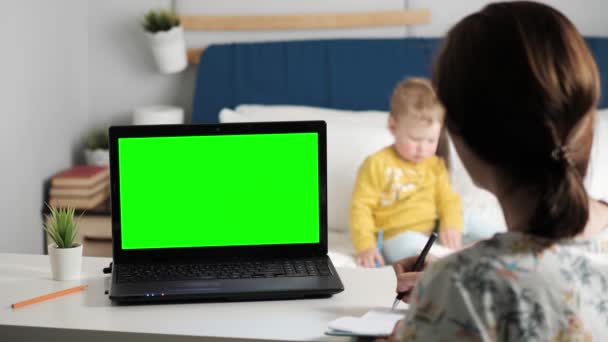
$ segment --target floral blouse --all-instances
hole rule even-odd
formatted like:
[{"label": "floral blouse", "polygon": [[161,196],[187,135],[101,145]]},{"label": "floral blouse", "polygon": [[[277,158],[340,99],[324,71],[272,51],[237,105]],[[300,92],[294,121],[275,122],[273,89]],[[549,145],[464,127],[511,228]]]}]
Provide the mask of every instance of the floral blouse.
[{"label": "floral blouse", "polygon": [[428,268],[418,282],[410,300],[410,308],[400,337],[405,341],[608,341],[608,228],[591,240],[567,240],[553,244],[544,239],[516,232],[501,233],[472,247],[437,261]]}]

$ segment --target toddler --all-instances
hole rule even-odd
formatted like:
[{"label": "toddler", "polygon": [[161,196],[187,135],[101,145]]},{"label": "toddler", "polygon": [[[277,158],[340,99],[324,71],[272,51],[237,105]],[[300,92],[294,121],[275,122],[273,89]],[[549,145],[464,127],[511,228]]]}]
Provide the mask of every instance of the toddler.
[{"label": "toddler", "polygon": [[[367,267],[392,263],[405,257],[418,254],[426,241],[425,235],[430,235],[439,219],[439,242],[446,247],[457,249],[461,247],[462,233],[462,210],[460,198],[450,187],[447,170],[443,159],[435,155],[437,148],[445,114],[429,81],[421,78],[411,78],[399,83],[392,94],[390,115],[388,121],[388,127],[396,142],[367,157],[359,170],[352,198],[351,215],[351,236],[357,254],[356,258],[357,264]],[[377,247],[377,234],[381,229],[383,241],[382,256]]]}]

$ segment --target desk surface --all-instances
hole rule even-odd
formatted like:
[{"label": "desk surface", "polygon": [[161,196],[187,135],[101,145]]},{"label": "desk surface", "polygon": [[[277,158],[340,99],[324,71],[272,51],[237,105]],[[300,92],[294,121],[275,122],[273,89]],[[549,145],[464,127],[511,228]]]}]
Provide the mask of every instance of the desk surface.
[{"label": "desk surface", "polygon": [[[390,307],[394,298],[395,277],[390,266],[378,269],[339,268],[338,272],[345,286],[345,291],[330,298],[278,301],[168,304],[125,306],[114,305],[104,293],[109,283],[109,275],[102,274],[102,268],[109,264],[110,258],[83,258],[83,272],[81,281],[52,281],[51,276],[48,255],[0,254],[0,335],[7,336],[24,337],[26,333],[41,329],[55,334],[68,333],[76,339],[88,338],[86,342],[111,337],[114,341],[127,336],[132,340],[137,340],[145,334],[147,338],[172,336],[172,340],[188,340],[201,337],[235,339],[286,340],[339,340],[339,338],[324,335],[328,322],[343,315],[361,316],[371,308]],[[85,291],[68,295],[14,310],[9,305],[16,302],[81,284],[90,285]]]}]

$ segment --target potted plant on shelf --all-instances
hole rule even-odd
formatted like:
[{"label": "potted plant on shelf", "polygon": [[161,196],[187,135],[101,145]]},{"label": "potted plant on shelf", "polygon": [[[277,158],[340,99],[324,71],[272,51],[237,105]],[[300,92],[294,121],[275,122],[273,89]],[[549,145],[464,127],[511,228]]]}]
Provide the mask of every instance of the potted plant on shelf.
[{"label": "potted plant on shelf", "polygon": [[185,43],[183,30],[178,17],[174,12],[167,10],[151,10],[144,16],[143,27],[147,34],[155,60],[160,71],[164,73],[173,73],[181,71],[185,69],[187,65],[187,61]]},{"label": "potted plant on shelf", "polygon": [[81,274],[82,256],[83,248],[81,244],[74,242],[78,229],[77,223],[74,217],[74,208],[57,208],[53,206],[49,206],[50,212],[44,225],[44,229],[53,242],[48,245],[48,250],[53,278],[55,280],[70,280],[79,279]]},{"label": "potted plant on shelf", "polygon": [[90,131],[85,140],[85,160],[88,165],[106,166],[109,165],[109,138],[107,130],[94,129]]}]

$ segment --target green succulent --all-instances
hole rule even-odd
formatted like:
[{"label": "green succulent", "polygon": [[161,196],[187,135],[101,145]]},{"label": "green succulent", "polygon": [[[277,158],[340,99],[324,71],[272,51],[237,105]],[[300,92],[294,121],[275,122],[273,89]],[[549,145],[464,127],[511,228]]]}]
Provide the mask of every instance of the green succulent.
[{"label": "green succulent", "polygon": [[85,144],[87,148],[91,150],[100,149],[109,149],[109,138],[107,130],[100,129],[96,129],[91,131],[85,138]]},{"label": "green succulent", "polygon": [[143,27],[147,32],[154,33],[162,31],[167,31],[172,28],[180,25],[180,21],[178,15],[172,11],[160,9],[161,10],[150,10],[145,14],[143,24],[142,22]]},{"label": "green succulent", "polygon": [[76,247],[74,240],[78,230],[77,223],[74,217],[75,209],[73,208],[55,208],[57,207],[47,205],[50,210],[50,212],[44,225],[44,229],[59,248],[69,248]]}]

